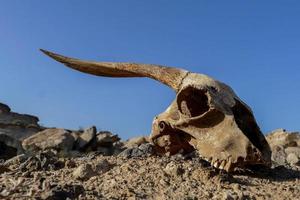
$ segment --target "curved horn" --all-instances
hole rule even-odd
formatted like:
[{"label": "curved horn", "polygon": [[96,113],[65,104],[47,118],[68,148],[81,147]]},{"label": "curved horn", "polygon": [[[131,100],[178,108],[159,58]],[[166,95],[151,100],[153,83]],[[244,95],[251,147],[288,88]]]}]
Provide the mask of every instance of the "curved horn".
[{"label": "curved horn", "polygon": [[178,91],[182,81],[185,76],[187,75],[188,71],[181,69],[163,66],[146,64],[126,63],[102,62],[84,61],[77,59],[67,57],[41,49],[42,52],[54,59],[64,64],[69,67],[79,71],[99,76],[114,77],[148,77],[156,80],[172,88],[176,91]]}]

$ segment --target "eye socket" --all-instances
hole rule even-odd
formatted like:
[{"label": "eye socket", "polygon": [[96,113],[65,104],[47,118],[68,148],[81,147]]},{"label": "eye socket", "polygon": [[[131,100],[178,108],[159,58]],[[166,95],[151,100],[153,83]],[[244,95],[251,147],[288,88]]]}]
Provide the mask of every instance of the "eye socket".
[{"label": "eye socket", "polygon": [[162,132],[165,128],[166,130],[167,125],[164,121],[160,121],[159,124],[159,128]]},{"label": "eye socket", "polygon": [[183,90],[178,94],[177,98],[177,102],[179,110],[182,114],[187,116],[190,117],[195,117],[201,115],[209,110],[208,99],[206,92],[208,92],[206,90],[202,90],[191,87],[188,87]]}]

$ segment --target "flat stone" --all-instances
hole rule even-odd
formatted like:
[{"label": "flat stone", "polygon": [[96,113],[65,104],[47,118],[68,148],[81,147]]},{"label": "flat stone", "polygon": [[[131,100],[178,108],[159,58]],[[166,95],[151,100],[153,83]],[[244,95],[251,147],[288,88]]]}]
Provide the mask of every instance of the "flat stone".
[{"label": "flat stone", "polygon": [[30,151],[36,151],[48,149],[54,149],[60,151],[68,151],[72,150],[75,140],[70,131],[68,131],[64,129],[58,129],[52,128],[54,129],[47,129],[43,131],[37,133],[25,139],[22,144],[25,150]]}]

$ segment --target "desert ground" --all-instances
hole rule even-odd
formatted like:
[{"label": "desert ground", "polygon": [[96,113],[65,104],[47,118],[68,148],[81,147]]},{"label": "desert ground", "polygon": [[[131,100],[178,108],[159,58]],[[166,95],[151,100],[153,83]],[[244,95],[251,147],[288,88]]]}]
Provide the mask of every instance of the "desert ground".
[{"label": "desert ground", "polygon": [[234,172],[228,173],[222,170],[214,168],[195,151],[187,154],[180,153],[170,156],[162,156],[156,155],[153,147],[146,136],[142,136],[123,141],[116,135],[108,131],[97,131],[96,127],[91,127],[84,130],[71,130],[41,127],[38,123],[38,118],[28,115],[22,115],[11,111],[7,105],[1,104],[0,127],[0,199],[148,199],[224,199],[228,200],[235,199],[289,199],[293,200],[300,199],[300,132],[288,132],[282,129],[276,130],[266,136],[272,150],[272,167],[257,166],[241,169],[237,168]]}]

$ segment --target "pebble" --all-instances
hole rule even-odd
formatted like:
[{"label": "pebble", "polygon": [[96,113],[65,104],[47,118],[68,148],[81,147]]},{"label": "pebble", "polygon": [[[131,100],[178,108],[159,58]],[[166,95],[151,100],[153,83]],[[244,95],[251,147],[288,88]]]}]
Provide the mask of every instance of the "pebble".
[{"label": "pebble", "polygon": [[164,170],[166,173],[172,176],[179,176],[183,174],[184,173],[184,169],[183,171],[182,167],[175,163],[171,162],[167,164]]},{"label": "pebble", "polygon": [[77,167],[73,173],[73,177],[80,180],[86,180],[90,178],[95,175],[95,172],[93,170],[91,165],[89,164],[82,164],[78,167]]}]

